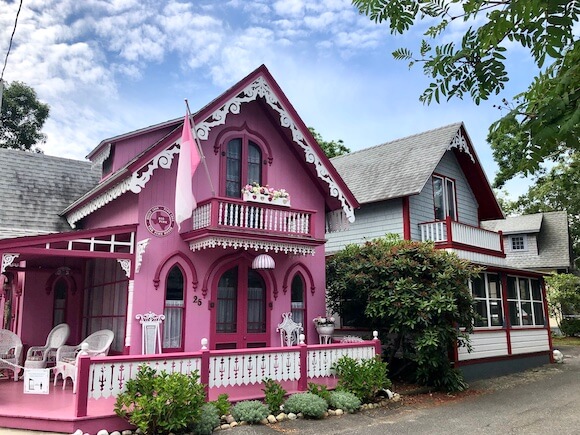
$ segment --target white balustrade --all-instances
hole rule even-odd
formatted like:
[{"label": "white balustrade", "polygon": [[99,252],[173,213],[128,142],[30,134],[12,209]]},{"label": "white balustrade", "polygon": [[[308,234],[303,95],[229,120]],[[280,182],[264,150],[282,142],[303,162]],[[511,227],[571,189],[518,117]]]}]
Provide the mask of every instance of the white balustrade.
[{"label": "white balustrade", "polygon": [[212,203],[210,202],[200,206],[194,210],[192,217],[193,226],[193,230],[209,227],[211,222],[211,209]]},{"label": "white balustrade", "polygon": [[331,368],[338,360],[344,356],[359,360],[374,358],[376,350],[374,346],[343,347],[345,348],[330,346],[314,350],[309,350],[307,354],[307,362],[308,366],[307,371],[308,378],[326,377],[333,376],[334,372]]},{"label": "white balustrade", "polygon": [[447,241],[447,231],[445,221],[439,221],[433,222],[420,224],[421,237],[421,241],[424,242],[428,241],[439,242]]},{"label": "white balustrade", "polygon": [[501,252],[501,234],[475,227],[462,224],[456,222],[452,222],[452,233],[454,242],[461,243],[485,249]]}]

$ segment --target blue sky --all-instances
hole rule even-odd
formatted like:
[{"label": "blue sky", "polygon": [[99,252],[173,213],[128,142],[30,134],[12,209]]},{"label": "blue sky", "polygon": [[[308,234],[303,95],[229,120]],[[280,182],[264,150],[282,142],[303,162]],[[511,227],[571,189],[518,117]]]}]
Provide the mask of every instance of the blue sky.
[{"label": "blue sky", "polygon": [[[429,82],[418,65],[409,71],[406,62],[394,61],[390,52],[399,47],[416,48],[422,36],[421,27],[403,36],[391,36],[385,24],[376,24],[358,13],[348,0],[197,0],[25,0],[4,77],[6,81],[20,80],[33,87],[41,100],[51,105],[51,114],[43,130],[49,137],[42,149],[48,154],[81,159],[103,139],[184,115],[184,98],[188,98],[193,111],[199,109],[261,64],[265,64],[307,125],[315,127],[326,140],[342,139],[353,151],[459,121],[464,122],[490,181],[497,170],[489,145],[485,142],[488,126],[501,115],[493,105],[526,89],[536,69],[526,53],[518,47],[509,47],[511,79],[505,92],[477,106],[470,100],[424,105],[417,99]],[[0,58],[4,60],[19,1],[0,0]],[[512,197],[523,193],[529,182],[517,178],[505,187]],[[466,25],[455,21],[449,38],[460,37]]]}]

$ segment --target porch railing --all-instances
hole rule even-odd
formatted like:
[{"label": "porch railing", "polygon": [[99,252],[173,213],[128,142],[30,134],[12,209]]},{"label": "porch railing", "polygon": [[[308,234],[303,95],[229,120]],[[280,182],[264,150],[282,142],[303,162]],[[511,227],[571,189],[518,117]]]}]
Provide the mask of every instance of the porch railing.
[{"label": "porch railing", "polygon": [[192,218],[193,230],[199,230],[205,228],[223,228],[303,236],[313,236],[312,221],[313,212],[286,208],[279,206],[264,205],[257,203],[244,202],[240,200],[220,198],[214,198],[202,203],[194,210]]},{"label": "porch railing", "polygon": [[209,350],[205,349],[195,352],[148,355],[139,355],[100,357],[80,357],[77,374],[76,417],[86,417],[89,398],[95,400],[114,397],[125,391],[127,381],[136,377],[139,366],[145,364],[159,371],[188,374],[197,370],[200,376],[200,382],[206,385],[206,392],[208,396],[213,388],[222,391],[224,387],[248,387],[252,385],[261,385],[264,380],[268,378],[281,382],[292,381],[296,383],[298,391],[306,391],[308,380],[335,378],[331,366],[344,355],[357,359],[369,359],[381,354],[381,342],[376,338],[371,341],[366,341],[355,343],[340,343],[321,345],[309,345],[303,344],[291,347],[282,347],[226,350]]},{"label": "porch railing", "polygon": [[437,243],[459,244],[467,247],[471,247],[489,251],[493,251],[504,254],[504,250],[501,232],[495,232],[472,226],[457,222],[448,218],[444,221],[427,222],[419,224],[421,237],[421,241],[432,241]]}]

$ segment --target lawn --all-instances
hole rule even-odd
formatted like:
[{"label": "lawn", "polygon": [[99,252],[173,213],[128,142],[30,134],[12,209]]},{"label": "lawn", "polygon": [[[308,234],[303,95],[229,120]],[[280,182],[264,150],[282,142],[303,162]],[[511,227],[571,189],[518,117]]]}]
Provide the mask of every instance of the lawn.
[{"label": "lawn", "polygon": [[553,345],[554,347],[563,345],[572,346],[580,346],[580,337],[553,337],[552,339]]}]

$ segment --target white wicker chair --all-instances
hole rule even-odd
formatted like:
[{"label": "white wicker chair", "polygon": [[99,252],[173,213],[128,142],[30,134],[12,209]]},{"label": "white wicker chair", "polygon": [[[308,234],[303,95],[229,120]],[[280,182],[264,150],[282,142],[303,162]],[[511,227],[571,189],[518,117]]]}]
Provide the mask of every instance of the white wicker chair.
[{"label": "white wicker chair", "polygon": [[17,381],[21,369],[18,367],[22,361],[22,351],[23,347],[21,339],[14,333],[8,330],[0,329],[0,370],[12,370],[14,381]]},{"label": "white wicker chair", "polygon": [[281,347],[297,345],[299,342],[299,336],[303,331],[303,327],[301,323],[295,322],[292,318],[292,312],[282,313],[283,320],[277,327],[276,331],[280,333]]},{"label": "white wicker chair", "polygon": [[86,343],[89,347],[85,350],[89,356],[102,356],[107,355],[110,347],[114,338],[114,332],[106,329],[97,331],[87,337],[83,342],[76,346],[62,346],[57,350],[54,385],[56,385],[59,373],[63,380],[63,390],[65,387],[67,378],[71,379],[73,386],[73,393],[76,393],[76,384],[77,364],[79,359],[82,344]]},{"label": "white wicker chair", "polygon": [[54,365],[56,358],[56,353],[57,349],[64,345],[68,339],[70,332],[70,328],[66,323],[62,323],[53,328],[48,335],[45,346],[33,346],[28,349],[25,364],[25,368],[46,368],[49,362]]}]

